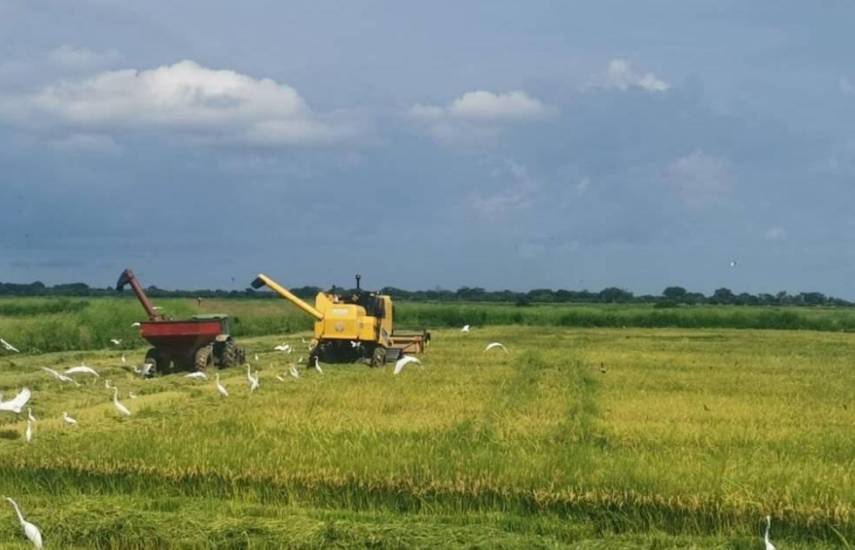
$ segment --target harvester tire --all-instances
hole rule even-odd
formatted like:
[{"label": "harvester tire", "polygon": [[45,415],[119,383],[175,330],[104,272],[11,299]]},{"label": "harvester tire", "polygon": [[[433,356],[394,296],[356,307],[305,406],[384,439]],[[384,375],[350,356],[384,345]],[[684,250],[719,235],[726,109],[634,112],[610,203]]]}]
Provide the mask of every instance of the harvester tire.
[{"label": "harvester tire", "polygon": [[162,362],[162,359],[159,350],[156,348],[151,348],[146,352],[144,363],[150,364],[153,366],[149,371],[149,375],[152,376],[165,366]]},{"label": "harvester tire", "polygon": [[222,354],[220,360],[220,366],[224,368],[238,365],[239,356],[239,351],[233,339],[229,338],[224,344],[222,350]]},{"label": "harvester tire", "polygon": [[213,346],[210,344],[201,347],[195,352],[194,365],[197,371],[204,372],[213,366]]},{"label": "harvester tire", "polygon": [[374,368],[379,368],[384,366],[386,357],[386,351],[385,347],[381,346],[376,346],[372,354],[371,365]]}]

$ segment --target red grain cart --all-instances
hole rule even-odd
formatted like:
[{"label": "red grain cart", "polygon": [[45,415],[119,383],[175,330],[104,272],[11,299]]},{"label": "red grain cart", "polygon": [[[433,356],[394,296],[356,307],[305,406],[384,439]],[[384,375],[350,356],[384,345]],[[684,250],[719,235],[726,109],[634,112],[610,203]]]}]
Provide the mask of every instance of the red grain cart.
[{"label": "red grain cart", "polygon": [[116,287],[118,291],[129,283],[150,319],[140,323],[140,335],[153,346],[146,354],[145,362],[154,366],[149,372],[166,371],[172,367],[184,369],[195,369],[203,371],[213,366],[226,367],[240,365],[245,361],[245,354],[230,335],[230,321],[228,316],[216,314],[195,316],[188,320],[166,320],[154,307],[131,270],[127,269],[121,274]]}]

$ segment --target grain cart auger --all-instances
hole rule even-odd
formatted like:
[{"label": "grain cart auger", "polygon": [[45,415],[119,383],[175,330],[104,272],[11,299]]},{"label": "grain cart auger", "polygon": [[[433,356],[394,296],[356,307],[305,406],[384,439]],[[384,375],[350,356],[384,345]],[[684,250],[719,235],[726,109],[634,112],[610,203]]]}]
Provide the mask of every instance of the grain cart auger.
[{"label": "grain cart auger", "polygon": [[283,298],[291,302],[314,319],[314,337],[317,343],[310,352],[309,365],[313,364],[316,357],[325,362],[350,361],[361,358],[368,360],[373,367],[383,366],[386,361],[394,361],[402,354],[422,353],[430,340],[430,333],[426,331],[400,332],[394,330],[394,308],[391,296],[360,290],[360,275],[356,275],[356,289],[351,295],[340,295],[333,292],[318,292],[313,307],[265,275],[260,273],[251,284],[256,289],[266,286]]},{"label": "grain cart auger", "polygon": [[129,284],[146,312],[149,321],[140,322],[140,335],[153,346],[146,352],[145,362],[154,366],[148,372],[166,371],[173,365],[178,368],[204,371],[213,366],[225,367],[236,366],[245,362],[245,354],[230,335],[230,320],[227,315],[217,314],[195,316],[188,320],[168,320],[154,307],[131,270],[127,268],[120,276],[116,286],[116,291],[121,291],[125,285]]}]

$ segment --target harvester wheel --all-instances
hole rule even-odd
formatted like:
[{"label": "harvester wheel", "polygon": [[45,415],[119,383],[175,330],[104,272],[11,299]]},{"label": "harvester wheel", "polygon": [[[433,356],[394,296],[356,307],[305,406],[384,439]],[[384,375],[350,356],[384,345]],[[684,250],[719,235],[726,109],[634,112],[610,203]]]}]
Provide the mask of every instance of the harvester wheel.
[{"label": "harvester wheel", "polygon": [[224,344],[220,361],[220,365],[224,368],[238,365],[238,349],[233,339],[229,338]]},{"label": "harvester wheel", "polygon": [[161,356],[157,348],[151,348],[147,351],[144,362],[153,366],[149,370],[149,375],[153,375],[159,371],[157,370],[166,366],[161,363],[162,361]]},{"label": "harvester wheel", "polygon": [[194,364],[197,371],[205,371],[213,366],[213,346],[210,344],[200,347],[195,353]]},{"label": "harvester wheel", "polygon": [[375,368],[383,367],[385,364],[386,355],[386,351],[385,347],[381,346],[377,346],[374,350],[372,355],[371,366]]}]

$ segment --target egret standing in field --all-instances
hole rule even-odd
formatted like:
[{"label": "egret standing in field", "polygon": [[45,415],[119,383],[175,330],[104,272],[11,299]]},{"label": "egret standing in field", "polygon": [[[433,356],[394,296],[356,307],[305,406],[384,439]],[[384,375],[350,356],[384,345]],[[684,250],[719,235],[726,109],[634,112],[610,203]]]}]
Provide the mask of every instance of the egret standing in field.
[{"label": "egret standing in field", "polygon": [[776,550],[776,547],[772,543],[770,539],[770,532],[771,518],[767,514],[766,519],[766,527],[764,536],[765,550]]},{"label": "egret standing in field", "polygon": [[315,361],[314,368],[318,373],[323,374],[323,372],[319,364],[319,359],[317,355],[314,357]]},{"label": "egret standing in field", "polygon": [[465,324],[461,329],[460,333],[468,334],[470,331],[470,326],[469,324]]},{"label": "egret standing in field", "polygon": [[7,351],[11,351],[16,353],[20,353],[20,352],[17,348],[13,346],[4,339],[0,337],[0,342]]},{"label": "egret standing in field", "polygon": [[292,364],[289,368],[289,372],[292,377],[296,379],[297,377],[298,379],[300,375],[298,369],[293,365]]},{"label": "egret standing in field", "polygon": [[196,380],[207,380],[208,378],[207,374],[203,372],[199,371],[195,372],[194,372],[184,375],[185,378],[188,378]]},{"label": "egret standing in field", "polygon": [[119,413],[124,416],[131,416],[131,412],[118,400],[118,388],[115,386],[112,387],[114,393],[113,398],[113,402],[114,406]]},{"label": "egret standing in field", "polygon": [[139,327],[140,327],[140,322],[135,322],[130,325],[132,328]]},{"label": "egret standing in field", "polygon": [[30,407],[27,408],[28,414],[28,420],[33,421],[31,422],[36,422],[37,420],[32,413]]},{"label": "egret standing in field", "polygon": [[122,340],[113,338],[114,339],[110,339],[110,341],[113,345],[118,346],[121,344]]},{"label": "egret standing in field", "polygon": [[30,443],[32,439],[33,431],[32,426],[32,422],[33,421],[28,418],[27,423],[27,427],[25,433],[25,438],[27,443]]},{"label": "egret standing in field", "polygon": [[217,373],[216,376],[216,386],[217,390],[223,398],[224,397],[228,397],[228,392],[225,387],[221,384],[220,379],[219,373]]},{"label": "egret standing in field", "polygon": [[410,356],[404,356],[396,362],[395,367],[393,373],[395,375],[399,374],[407,364],[413,363],[421,365],[420,361],[416,357]]},{"label": "egret standing in field", "polygon": [[63,411],[63,419],[66,424],[71,425],[77,425],[78,421],[72,417],[65,411]]},{"label": "egret standing in field", "polygon": [[491,351],[489,350],[500,348],[498,349],[502,349],[505,353],[508,353],[508,351],[504,345],[498,342],[494,342],[489,344],[485,347],[484,352]]},{"label": "egret standing in field", "polygon": [[41,533],[37,526],[25,520],[16,502],[11,497],[6,497],[6,500],[10,502],[14,508],[19,520],[20,524],[24,531],[24,533],[27,538],[33,545],[36,549],[42,549],[43,545]]},{"label": "egret standing in field", "polygon": [[247,365],[247,377],[250,387],[250,392],[253,392],[259,388],[260,384],[258,372],[256,371],[255,375],[252,374],[250,365]]}]

